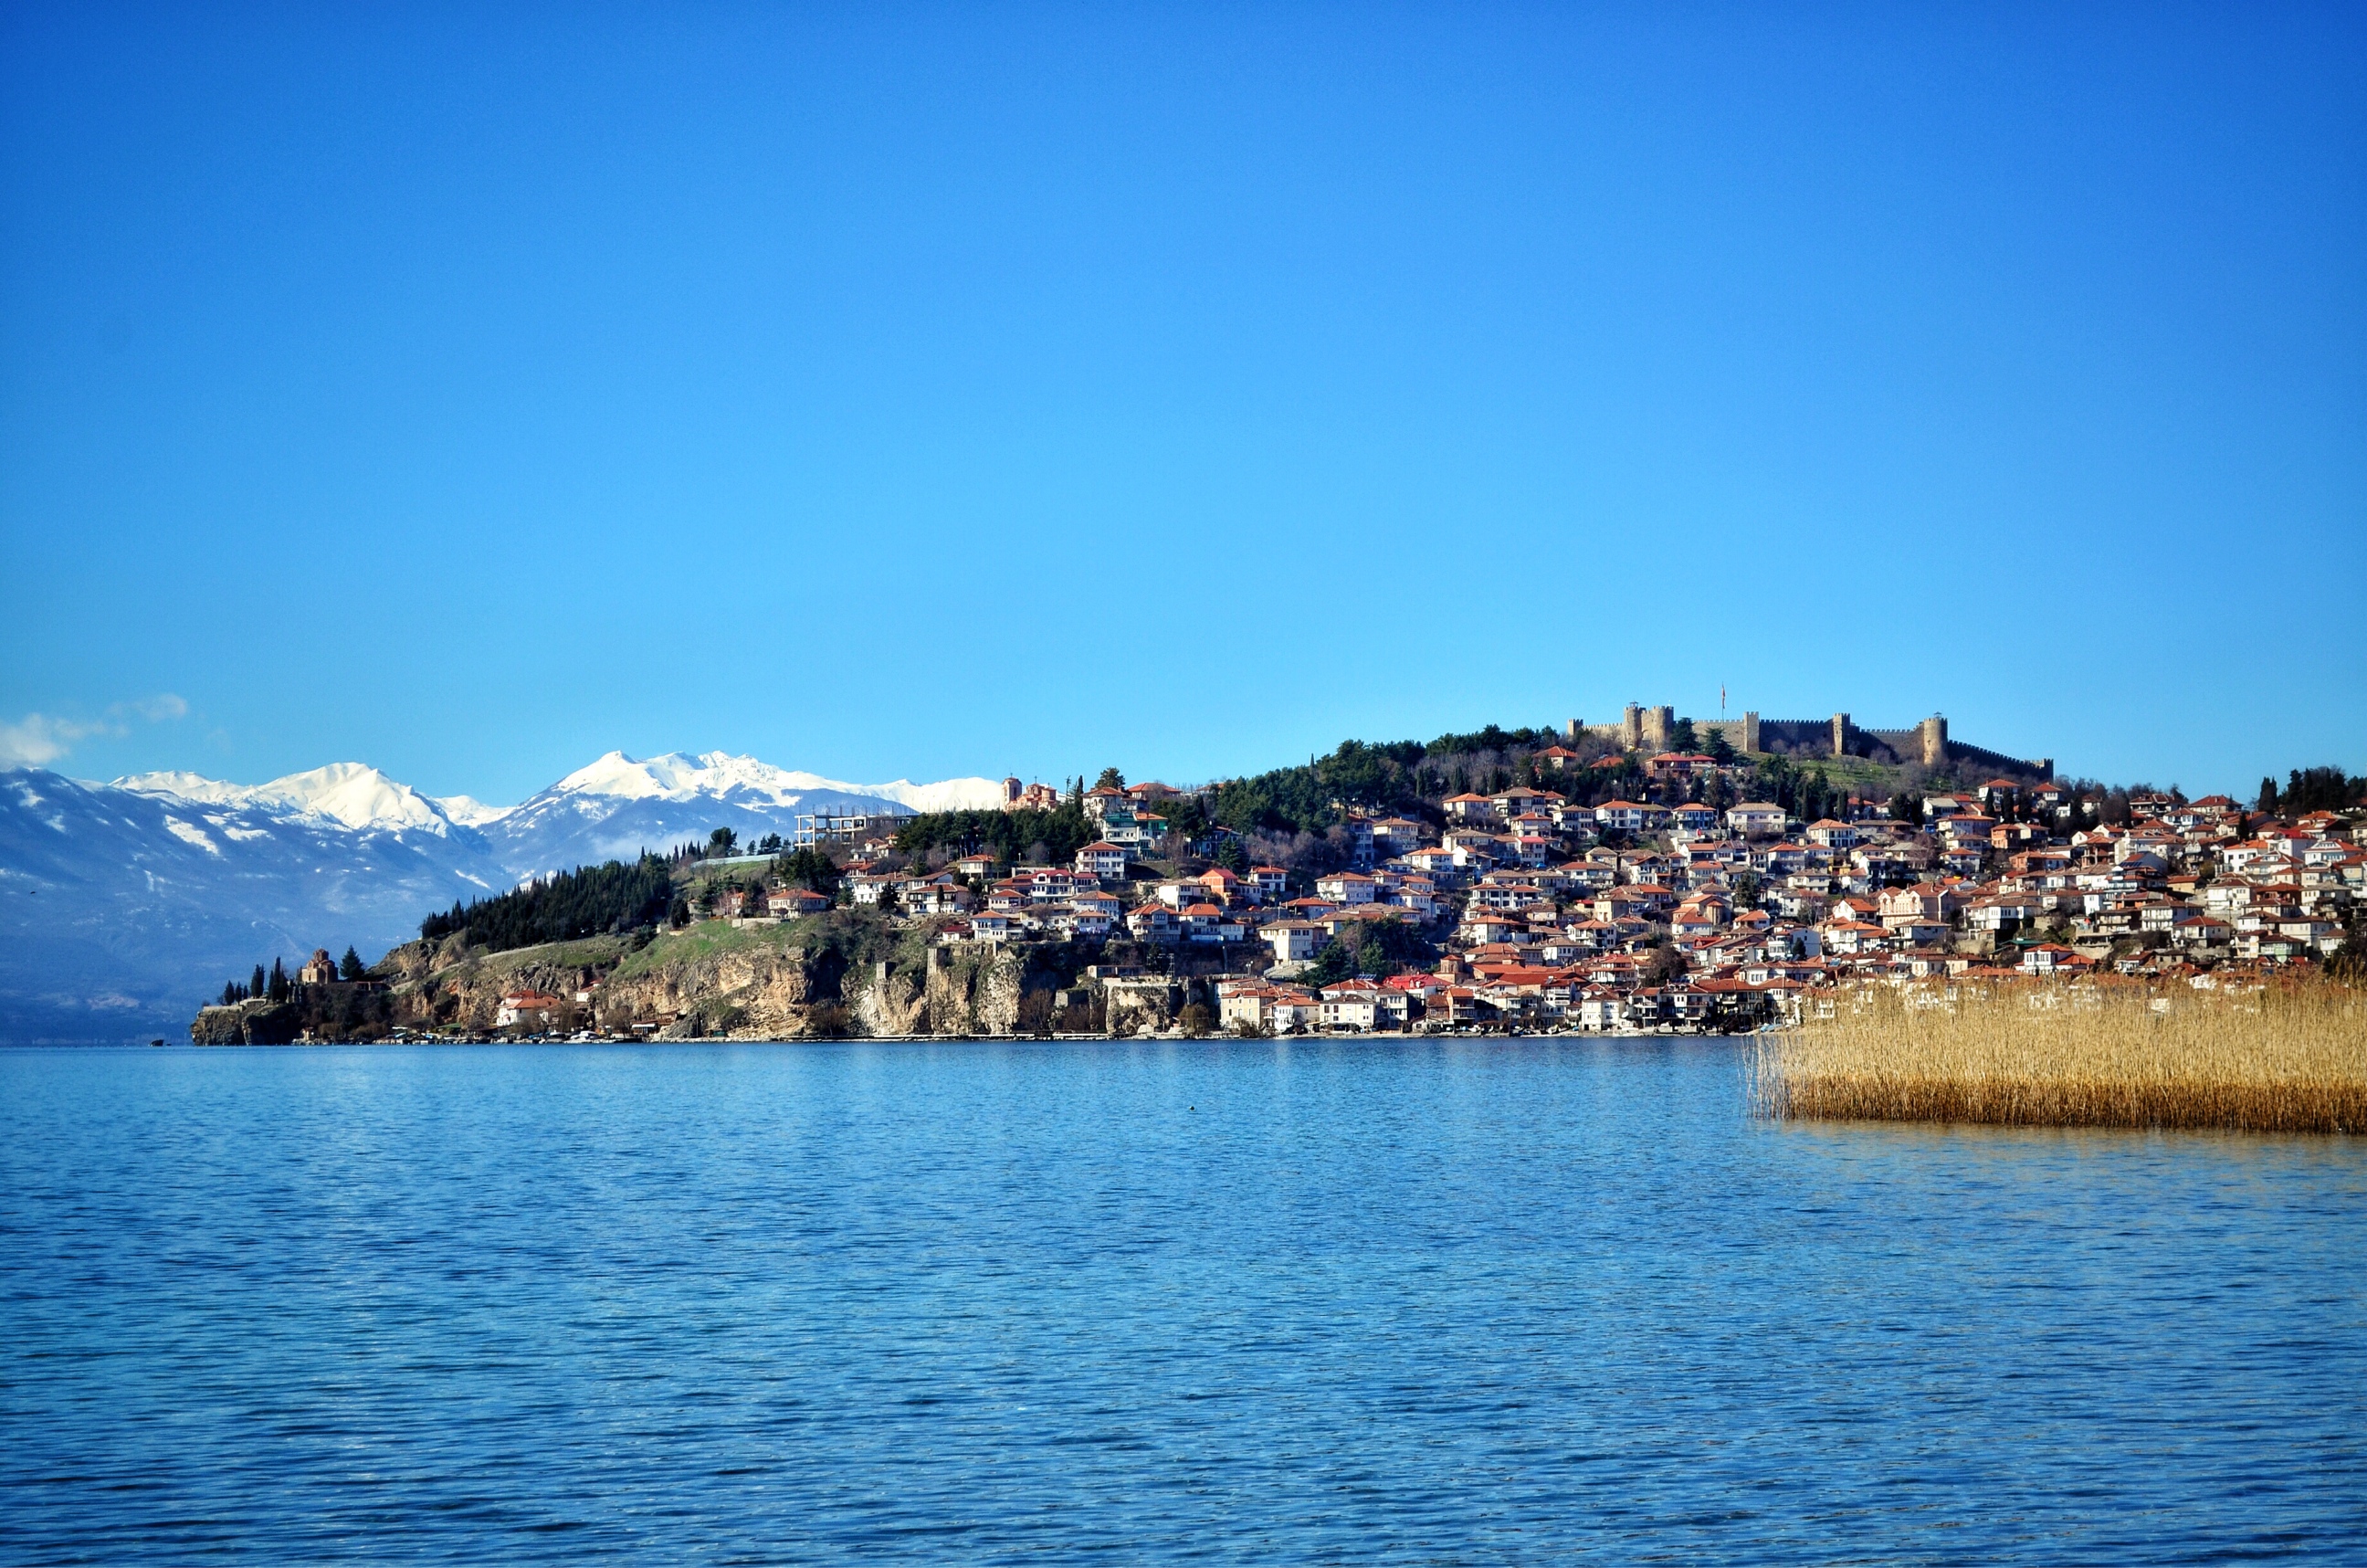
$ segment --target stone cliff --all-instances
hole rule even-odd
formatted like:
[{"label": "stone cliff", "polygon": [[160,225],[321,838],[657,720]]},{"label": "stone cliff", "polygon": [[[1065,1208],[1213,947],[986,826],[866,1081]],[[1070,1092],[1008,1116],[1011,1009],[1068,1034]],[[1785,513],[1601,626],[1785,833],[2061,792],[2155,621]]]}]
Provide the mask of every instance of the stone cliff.
[{"label": "stone cliff", "polygon": [[[381,959],[368,985],[306,987],[289,1004],[207,1009],[191,1028],[194,1041],[213,1044],[384,1039],[396,1030],[492,1037],[504,995],[531,989],[555,1000],[543,1032],[768,1040],[849,1034],[987,1036],[1100,1028],[1105,1015],[1097,991],[1075,985],[1079,971],[1097,952],[1059,944],[1005,947],[934,947],[925,927],[904,926],[867,911],[838,911],[788,923],[713,921],[658,936],[605,937],[495,953],[470,946],[459,937],[404,944]],[[1127,1007],[1127,1030],[1169,1022],[1173,1009],[1156,1006]]]}]

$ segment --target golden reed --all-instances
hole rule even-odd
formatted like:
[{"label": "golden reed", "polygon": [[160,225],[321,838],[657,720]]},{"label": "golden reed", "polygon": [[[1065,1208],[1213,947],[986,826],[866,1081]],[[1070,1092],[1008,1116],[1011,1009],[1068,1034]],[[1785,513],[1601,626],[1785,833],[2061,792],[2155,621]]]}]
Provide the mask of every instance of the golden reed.
[{"label": "golden reed", "polygon": [[2103,983],[2088,988],[2011,982],[1901,991],[1875,987],[1840,994],[1829,1017],[1811,1017],[1795,1030],[1760,1036],[1753,1094],[1761,1113],[1786,1118],[2359,1133],[2367,1131],[2367,993],[2320,981],[2222,993]]}]

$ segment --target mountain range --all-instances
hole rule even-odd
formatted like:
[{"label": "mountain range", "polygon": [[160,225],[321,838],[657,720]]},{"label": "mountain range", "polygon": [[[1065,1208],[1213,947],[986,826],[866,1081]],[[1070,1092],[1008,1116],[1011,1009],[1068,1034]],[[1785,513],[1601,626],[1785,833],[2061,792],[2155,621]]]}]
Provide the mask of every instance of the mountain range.
[{"label": "mountain range", "polygon": [[430,797],[362,763],[339,763],[250,787],[182,772],[147,773],[98,784],[33,767],[0,772],[0,1040],[118,1040],[175,1035],[225,981],[262,963],[352,945],[370,958],[415,934],[424,915],[561,869],[707,839],[714,827],[731,827],[745,840],[791,833],[799,812],[846,811],[885,813],[991,807],[1002,801],[1002,786],[987,778],[855,785],[719,752],[636,759],[613,751],[513,807],[491,807],[466,796]]}]

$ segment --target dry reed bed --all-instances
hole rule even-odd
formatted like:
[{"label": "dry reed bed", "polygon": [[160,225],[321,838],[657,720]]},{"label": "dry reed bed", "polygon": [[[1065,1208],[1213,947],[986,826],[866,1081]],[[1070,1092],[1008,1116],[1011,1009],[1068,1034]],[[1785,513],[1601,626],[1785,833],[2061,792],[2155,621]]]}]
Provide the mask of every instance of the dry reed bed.
[{"label": "dry reed bed", "polygon": [[2367,993],[2316,982],[2232,994],[2120,985],[2077,989],[2022,983],[1904,993],[1884,988],[1843,994],[1829,1018],[1812,1018],[1796,1030],[1761,1037],[1753,1088],[1761,1112],[1783,1118],[2358,1133],[2367,1130]]}]

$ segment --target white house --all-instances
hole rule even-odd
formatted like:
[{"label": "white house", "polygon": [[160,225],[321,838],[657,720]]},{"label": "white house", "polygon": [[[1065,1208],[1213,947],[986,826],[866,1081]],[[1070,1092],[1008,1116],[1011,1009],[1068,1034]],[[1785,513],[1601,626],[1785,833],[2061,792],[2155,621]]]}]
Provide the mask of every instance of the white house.
[{"label": "white house", "polygon": [[1125,878],[1130,853],[1122,846],[1104,840],[1087,845],[1077,851],[1074,861],[1076,873],[1101,881],[1119,881]]},{"label": "white house", "polygon": [[553,1013],[561,1006],[560,997],[533,989],[526,989],[506,994],[499,999],[495,1019],[496,1028],[523,1027],[539,1028],[548,1027]]},{"label": "white house", "polygon": [[1311,959],[1319,951],[1326,939],[1322,928],[1311,921],[1275,921],[1260,928],[1260,937],[1273,949],[1277,962],[1293,962]]},{"label": "white house", "polygon": [[1318,895],[1342,906],[1351,906],[1376,902],[1376,886],[1373,878],[1351,870],[1325,875],[1315,883]]},{"label": "white house", "polygon": [[1739,803],[1727,811],[1727,820],[1729,830],[1746,836],[1757,835],[1780,833],[1784,825],[1785,812],[1782,807],[1772,802],[1751,801]]},{"label": "white house", "polygon": [[1651,809],[1645,804],[1615,799],[1595,807],[1595,818],[1600,826],[1609,831],[1637,832],[1644,830],[1650,820]]}]

